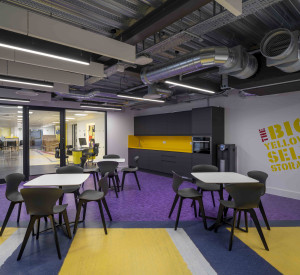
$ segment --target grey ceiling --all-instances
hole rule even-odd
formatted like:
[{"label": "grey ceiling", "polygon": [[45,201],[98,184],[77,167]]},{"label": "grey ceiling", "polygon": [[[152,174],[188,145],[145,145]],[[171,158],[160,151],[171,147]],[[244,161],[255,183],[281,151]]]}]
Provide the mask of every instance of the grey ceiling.
[{"label": "grey ceiling", "polygon": [[[164,62],[170,59],[207,46],[222,45],[231,47],[240,44],[244,46],[248,51],[254,51],[258,49],[261,40],[265,33],[279,27],[284,27],[292,30],[300,28],[300,0],[248,0],[243,2],[243,15],[236,17],[213,1],[187,16],[156,33],[156,39],[152,36],[137,44],[137,54],[147,53],[154,59],[154,63]],[[121,33],[148,14],[158,8],[166,1],[160,0],[85,0],[51,0],[47,1],[37,0],[8,0],[2,1],[37,12],[109,37],[114,37],[110,30],[117,29],[117,34]],[[106,79],[84,87],[71,87],[84,93],[96,89],[106,92],[118,92],[141,85],[138,72],[140,68],[133,69],[129,68],[123,73],[118,73]],[[220,77],[215,73],[201,74],[201,78],[215,82],[220,82]],[[101,62],[106,62],[108,58],[99,58]]]}]

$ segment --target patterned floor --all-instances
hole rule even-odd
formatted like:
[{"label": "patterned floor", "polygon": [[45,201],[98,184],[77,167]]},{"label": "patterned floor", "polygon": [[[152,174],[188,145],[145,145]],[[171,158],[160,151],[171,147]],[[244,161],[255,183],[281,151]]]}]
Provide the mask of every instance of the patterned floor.
[{"label": "patterned floor", "polygon": [[[171,220],[167,218],[174,194],[171,188],[172,178],[140,172],[138,174],[143,191],[138,191],[133,177],[128,176],[124,190],[118,200],[112,191],[107,195],[107,200],[114,222],[107,222],[108,230],[108,235],[104,234],[102,227],[98,206],[92,202],[88,205],[86,222],[81,224],[75,236],[71,241],[65,236],[63,231],[59,229],[59,239],[63,260],[58,259],[52,232],[41,234],[39,240],[30,237],[21,261],[16,260],[28,221],[26,211],[22,208],[21,222],[17,226],[15,209],[9,223],[10,228],[6,228],[5,233],[0,239],[0,274],[135,274],[267,274],[299,274],[300,266],[300,246],[295,244],[299,243],[300,235],[300,201],[269,195],[263,196],[263,203],[271,225],[271,231],[263,229],[270,251],[265,251],[256,230],[251,221],[249,233],[240,232],[236,231],[232,252],[228,251],[229,237],[230,233],[227,228],[223,227],[216,233],[204,230],[202,220],[193,216],[193,210],[188,202],[184,203],[179,228],[175,233],[173,227],[177,208]],[[204,200],[206,215],[216,215],[217,207],[213,207],[210,195],[205,193]],[[2,208],[0,215],[0,221],[4,219],[8,206],[4,194],[5,186],[0,186],[0,201]],[[74,221],[75,213],[74,200],[71,195],[67,197],[69,219]],[[94,185],[90,177],[83,187],[87,189],[92,189]],[[49,223],[42,222],[42,227],[48,227]],[[185,183],[186,187],[191,184]]]}]

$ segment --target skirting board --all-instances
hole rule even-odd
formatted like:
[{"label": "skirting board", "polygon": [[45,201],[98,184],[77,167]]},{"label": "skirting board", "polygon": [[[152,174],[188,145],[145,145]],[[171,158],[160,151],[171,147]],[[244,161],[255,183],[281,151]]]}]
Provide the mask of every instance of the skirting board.
[{"label": "skirting board", "polygon": [[296,199],[300,200],[300,192],[293,191],[281,189],[280,188],[268,187],[267,188],[266,192],[269,194],[276,195],[289,198]]}]

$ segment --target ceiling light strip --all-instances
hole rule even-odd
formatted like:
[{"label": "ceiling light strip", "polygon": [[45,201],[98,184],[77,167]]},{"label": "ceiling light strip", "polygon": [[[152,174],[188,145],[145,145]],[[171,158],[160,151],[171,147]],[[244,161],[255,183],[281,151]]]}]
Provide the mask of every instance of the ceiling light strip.
[{"label": "ceiling light strip", "polygon": [[165,83],[173,85],[182,87],[194,90],[197,90],[202,92],[214,94],[216,92],[209,90],[208,90],[201,88],[188,85],[176,82],[170,81],[165,81]]},{"label": "ceiling light strip", "polygon": [[56,55],[46,53],[38,51],[28,49],[20,47],[10,45],[2,43],[0,43],[0,47],[8,48],[11,49],[28,53],[39,55],[47,57],[61,60],[69,62],[71,62],[83,65],[90,65],[90,63],[88,62],[78,60],[64,57]]},{"label": "ceiling light strip", "polygon": [[121,111],[123,109],[119,108],[108,107],[96,106],[82,105],[80,106],[83,108],[87,108],[98,109],[113,110]]},{"label": "ceiling light strip", "polygon": [[139,97],[132,96],[120,94],[119,94],[116,96],[123,98],[133,99],[134,100],[147,101],[159,103],[165,103],[165,101],[163,100],[151,99]]},{"label": "ceiling light strip", "polygon": [[53,85],[47,84],[31,83],[33,82],[23,81],[10,79],[0,78],[0,81],[4,82],[13,83],[20,84],[29,85],[42,87],[53,88]]},{"label": "ceiling light strip", "polygon": [[29,103],[30,101],[31,100],[20,99],[16,99],[4,98],[0,98],[0,101],[7,101],[16,102]]}]

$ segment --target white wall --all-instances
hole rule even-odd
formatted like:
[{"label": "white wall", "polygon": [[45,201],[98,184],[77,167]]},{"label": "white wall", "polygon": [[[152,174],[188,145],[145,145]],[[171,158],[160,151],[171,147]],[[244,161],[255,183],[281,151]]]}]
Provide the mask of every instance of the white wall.
[{"label": "white wall", "polygon": [[[288,197],[300,199],[300,168],[294,170],[278,171],[272,171],[271,167],[272,163],[269,161],[268,152],[269,152],[264,144],[269,142],[270,140],[263,143],[257,130],[277,124],[283,125],[283,122],[288,121],[292,124],[298,118],[300,118],[300,92],[295,92],[261,97],[254,97],[240,98],[237,93],[233,93],[227,97],[218,97],[209,101],[210,106],[220,106],[225,108],[225,143],[229,144],[231,143],[236,144],[237,150],[238,172],[245,174],[250,170],[262,170],[268,173],[269,177],[267,183],[267,192],[270,193]],[[156,108],[135,112],[136,116],[162,113],[175,112],[208,106],[207,100],[193,102],[164,107]],[[294,146],[297,155],[300,160],[300,142]],[[293,130],[295,137],[300,136],[299,132]],[[287,136],[278,140],[281,141],[284,139],[288,140]],[[275,149],[278,155],[278,149]]]},{"label": "white wall", "polygon": [[128,135],[134,135],[134,125],[133,114],[131,111],[121,112],[113,111],[115,112],[108,112],[107,115],[107,154],[117,154],[126,159],[126,163],[124,165],[128,165]]}]

